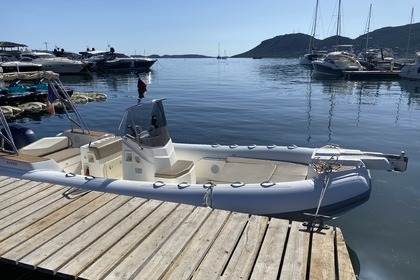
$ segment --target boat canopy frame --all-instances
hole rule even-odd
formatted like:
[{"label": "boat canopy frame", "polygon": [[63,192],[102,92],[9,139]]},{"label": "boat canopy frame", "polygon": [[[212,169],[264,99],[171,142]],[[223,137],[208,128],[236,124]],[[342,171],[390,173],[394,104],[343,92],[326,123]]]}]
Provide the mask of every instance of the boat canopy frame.
[{"label": "boat canopy frame", "polygon": [[[18,79],[21,80],[25,80],[46,79],[48,82],[48,95],[47,99],[52,99],[57,100],[61,103],[65,113],[70,122],[71,132],[77,128],[79,129],[84,133],[90,133],[90,131],[83,119],[71,100],[70,97],[59,78],[59,74],[51,71],[35,71],[33,72],[23,72],[5,73],[0,75],[0,80],[10,81]],[[0,107],[0,122],[3,128],[3,133],[0,129],[0,140],[1,142],[0,151],[17,154],[19,154],[18,150],[14,142],[10,128],[2,109]],[[9,146],[11,149],[6,148]],[[9,144],[5,145],[5,143]]]}]

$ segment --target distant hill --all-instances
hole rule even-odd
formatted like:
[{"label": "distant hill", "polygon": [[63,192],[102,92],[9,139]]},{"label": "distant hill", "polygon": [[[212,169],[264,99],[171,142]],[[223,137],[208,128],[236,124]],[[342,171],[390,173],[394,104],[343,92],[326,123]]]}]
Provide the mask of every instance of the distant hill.
[{"label": "distant hill", "polygon": [[[293,34],[281,35],[270,39],[262,41],[261,44],[246,52],[233,56],[238,58],[255,57],[284,58],[303,56],[302,55],[308,52],[309,41],[311,36],[306,34],[298,33]],[[395,56],[401,57],[406,55],[408,42],[410,25],[406,25],[395,27],[386,27],[373,31],[369,33],[369,48],[385,48],[392,49]],[[411,24],[410,41],[408,55],[414,55],[414,51],[420,51],[420,23]],[[365,48],[366,42],[366,35],[364,34],[355,39],[351,39],[346,37],[340,37],[339,44],[349,44],[354,46],[356,52],[360,52]],[[333,46],[337,44],[337,40],[336,35],[322,40],[315,39],[315,46],[321,50],[331,50]]]}]

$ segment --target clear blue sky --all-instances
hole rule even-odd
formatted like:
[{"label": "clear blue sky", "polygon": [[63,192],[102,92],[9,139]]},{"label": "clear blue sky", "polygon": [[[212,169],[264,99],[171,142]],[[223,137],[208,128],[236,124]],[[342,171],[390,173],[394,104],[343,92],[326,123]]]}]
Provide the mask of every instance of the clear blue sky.
[{"label": "clear blue sky", "polygon": [[[218,43],[222,54],[233,55],[250,50],[264,40],[280,35],[300,32],[310,34],[316,0],[235,0],[112,0],[77,0],[69,1],[57,0],[51,1],[43,0],[3,0],[1,6],[1,22],[0,41],[12,41],[28,45],[32,49],[44,49],[47,41],[49,51],[57,46],[68,51],[78,52],[90,47],[103,50],[110,44],[119,52],[130,54],[200,54],[214,56],[218,55]],[[373,5],[370,31],[388,26],[398,26],[410,23],[411,9],[414,8],[414,22],[420,22],[420,0],[342,0],[342,35],[353,39],[364,33],[368,17],[369,5]],[[321,39],[335,34],[335,25],[337,13],[337,0],[320,0],[320,10],[317,37]]]}]

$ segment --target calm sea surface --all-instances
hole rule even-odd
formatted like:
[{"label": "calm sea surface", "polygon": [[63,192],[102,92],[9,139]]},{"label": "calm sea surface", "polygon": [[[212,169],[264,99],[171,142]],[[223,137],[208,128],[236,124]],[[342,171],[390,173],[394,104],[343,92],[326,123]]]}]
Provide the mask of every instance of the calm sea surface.
[{"label": "calm sea surface", "polygon": [[[404,150],[410,158],[408,170],[403,173],[390,173],[383,171],[372,171],[373,185],[371,197],[366,204],[328,223],[341,228],[352,256],[355,269],[361,279],[419,279],[420,269],[420,82],[400,81],[365,81],[321,80],[312,78],[310,69],[298,65],[298,61],[294,59],[229,59],[225,60],[207,59],[160,59],[153,67],[153,71],[141,76],[149,84],[146,99],[166,98],[166,116],[174,142],[236,144],[270,144],[318,147],[332,142],[343,147],[397,154]],[[137,103],[136,80],[134,74],[104,76],[95,74],[93,78],[73,77],[61,77],[63,85],[78,91],[101,92],[108,94],[108,101],[76,105],[90,129],[116,132],[123,109]],[[58,133],[68,128],[68,123],[63,116],[46,116],[18,120],[32,128],[39,137]]]}]

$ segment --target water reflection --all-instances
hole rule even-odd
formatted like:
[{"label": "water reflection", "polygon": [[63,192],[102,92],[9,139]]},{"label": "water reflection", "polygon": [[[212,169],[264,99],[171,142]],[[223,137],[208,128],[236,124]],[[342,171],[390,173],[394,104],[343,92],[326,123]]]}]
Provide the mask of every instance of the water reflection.
[{"label": "water reflection", "polygon": [[[364,128],[366,121],[371,121],[365,118],[369,116],[375,111],[386,112],[386,116],[392,116],[395,124],[399,124],[401,117],[406,115],[404,108],[405,97],[408,101],[408,108],[420,109],[420,81],[416,82],[408,81],[409,82],[399,81],[401,90],[397,87],[398,81],[349,81],[341,79],[332,80],[328,79],[323,80],[311,78],[306,77],[306,94],[305,99],[307,124],[306,128],[308,133],[307,142],[312,140],[312,129],[314,114],[317,115],[317,111],[313,112],[313,106],[317,106],[312,99],[317,98],[319,92],[325,96],[325,101],[321,106],[327,110],[327,127],[328,131],[327,140],[332,142],[334,133],[335,125],[334,118],[338,117],[342,118],[344,114],[348,114],[349,105],[354,104],[355,119],[354,126]],[[409,92],[408,96],[402,92]],[[347,110],[346,113],[342,111],[343,108]],[[350,119],[348,125],[352,124]]]},{"label": "water reflection", "polygon": [[330,105],[328,117],[328,142],[331,142],[331,137],[333,133],[332,130],[332,123],[334,112],[335,102],[336,96],[334,92],[330,94],[330,100],[329,98],[330,104]]},{"label": "water reflection", "polygon": [[404,92],[408,93],[408,101],[407,103],[409,107],[414,107],[414,109],[419,109],[420,107],[420,81],[402,79],[398,81],[402,92]]},{"label": "water reflection", "polygon": [[306,98],[307,104],[307,110],[306,110],[308,122],[307,125],[308,134],[307,141],[309,143],[311,139],[311,125],[312,119],[311,115],[312,105],[312,86],[310,76],[307,85],[307,94]]},{"label": "water reflection", "polygon": [[93,74],[89,72],[89,73],[78,74],[70,75],[60,75],[60,79],[63,84],[77,84],[89,82],[93,80],[94,78]]},{"label": "water reflection", "polygon": [[[138,78],[135,72],[128,73],[93,73],[93,83],[100,87],[101,85],[106,86],[106,90],[116,91],[114,92],[131,90],[136,91],[136,89],[132,86],[136,84]],[[147,72],[142,72],[138,73],[140,77],[143,81],[147,81],[147,84],[151,84],[153,72],[149,71]]]}]

